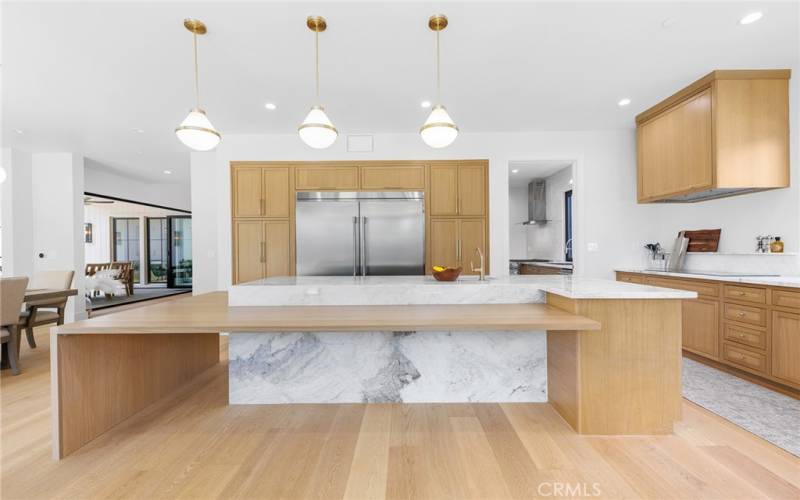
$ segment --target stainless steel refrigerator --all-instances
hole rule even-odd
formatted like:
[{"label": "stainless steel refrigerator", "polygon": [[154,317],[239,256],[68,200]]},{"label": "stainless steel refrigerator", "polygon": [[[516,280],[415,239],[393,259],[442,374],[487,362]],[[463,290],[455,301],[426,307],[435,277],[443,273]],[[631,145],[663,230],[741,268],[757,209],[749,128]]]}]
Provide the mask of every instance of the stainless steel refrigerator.
[{"label": "stainless steel refrigerator", "polygon": [[309,276],[424,275],[424,192],[298,192],[296,196],[296,274]]}]

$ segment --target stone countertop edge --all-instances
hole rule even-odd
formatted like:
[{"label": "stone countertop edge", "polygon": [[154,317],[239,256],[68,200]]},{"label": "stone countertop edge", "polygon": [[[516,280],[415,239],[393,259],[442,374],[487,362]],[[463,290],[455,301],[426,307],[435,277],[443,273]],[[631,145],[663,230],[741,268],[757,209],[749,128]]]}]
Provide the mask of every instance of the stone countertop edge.
[{"label": "stone countertop edge", "polygon": [[800,276],[718,276],[685,272],[675,272],[641,269],[633,269],[621,268],[614,271],[635,274],[645,274],[669,277],[683,278],[746,284],[792,288],[800,288]]}]

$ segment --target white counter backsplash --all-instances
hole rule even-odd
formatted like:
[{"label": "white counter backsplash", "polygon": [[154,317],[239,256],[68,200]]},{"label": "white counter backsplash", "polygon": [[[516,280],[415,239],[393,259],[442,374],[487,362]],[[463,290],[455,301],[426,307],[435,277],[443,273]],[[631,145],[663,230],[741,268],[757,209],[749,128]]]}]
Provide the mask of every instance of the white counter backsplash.
[{"label": "white counter backsplash", "polygon": [[[751,274],[759,273],[783,276],[800,276],[800,255],[791,253],[776,254],[712,253],[703,253],[693,252],[686,255],[683,268],[683,272],[700,271],[718,271],[739,272]],[[645,255],[642,259],[642,269],[656,269],[658,264]]]}]

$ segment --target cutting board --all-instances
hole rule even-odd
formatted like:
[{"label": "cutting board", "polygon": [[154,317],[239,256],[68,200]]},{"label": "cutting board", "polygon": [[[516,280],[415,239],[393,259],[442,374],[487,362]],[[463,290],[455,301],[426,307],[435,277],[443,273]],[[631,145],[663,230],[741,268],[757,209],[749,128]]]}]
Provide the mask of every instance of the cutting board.
[{"label": "cutting board", "polygon": [[722,229],[708,229],[704,230],[684,231],[684,236],[689,239],[688,252],[717,252]]}]

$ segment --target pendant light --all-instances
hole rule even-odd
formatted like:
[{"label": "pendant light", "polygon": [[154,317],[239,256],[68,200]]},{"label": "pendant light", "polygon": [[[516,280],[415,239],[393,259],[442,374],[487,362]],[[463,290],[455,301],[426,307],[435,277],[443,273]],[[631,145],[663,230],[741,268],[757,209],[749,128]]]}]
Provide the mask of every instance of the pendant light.
[{"label": "pendant light", "polygon": [[184,20],[184,27],[193,34],[194,71],[195,81],[196,107],[191,110],[188,115],[175,130],[178,139],[186,146],[196,151],[208,151],[214,149],[220,142],[221,136],[208,119],[204,110],[200,107],[198,65],[197,60],[197,36],[205,34],[207,30],[205,24],[200,20],[188,18]]},{"label": "pendant light", "polygon": [[338,137],[338,132],[326,114],[324,108],[320,105],[319,62],[319,33],[326,30],[327,25],[325,19],[320,16],[308,16],[306,23],[307,27],[315,33],[315,48],[316,54],[315,63],[316,85],[316,103],[312,108],[298,128],[299,135],[302,141],[309,146],[316,149],[324,149],[332,145]]},{"label": "pendant light", "polygon": [[437,100],[424,124],[420,129],[420,134],[423,141],[429,146],[435,148],[443,148],[449,146],[456,139],[459,130],[445,108],[441,103],[440,58],[440,32],[447,27],[448,21],[445,15],[440,14],[429,17],[428,27],[432,30],[436,32],[436,67],[437,89]]}]

